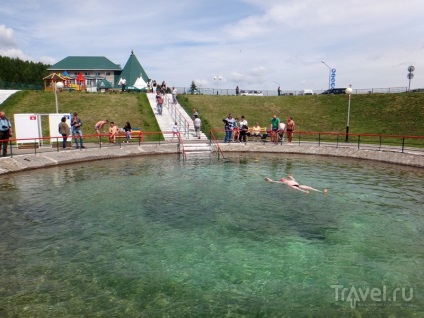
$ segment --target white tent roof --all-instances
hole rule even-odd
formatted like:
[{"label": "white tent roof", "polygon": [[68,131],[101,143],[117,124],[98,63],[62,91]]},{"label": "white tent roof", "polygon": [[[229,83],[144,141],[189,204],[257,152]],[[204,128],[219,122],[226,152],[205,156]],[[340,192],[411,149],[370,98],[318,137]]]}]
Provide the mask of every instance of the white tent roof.
[{"label": "white tent roof", "polygon": [[142,89],[147,87],[147,84],[146,83],[141,76],[135,81],[135,82],[133,86],[138,89]]}]

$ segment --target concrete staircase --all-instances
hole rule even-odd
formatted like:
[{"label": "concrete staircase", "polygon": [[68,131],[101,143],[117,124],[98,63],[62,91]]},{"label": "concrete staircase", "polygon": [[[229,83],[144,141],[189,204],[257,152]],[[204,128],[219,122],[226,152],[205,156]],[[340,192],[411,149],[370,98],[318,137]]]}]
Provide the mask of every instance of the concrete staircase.
[{"label": "concrete staircase", "polygon": [[209,140],[204,133],[200,132],[200,138],[196,137],[192,118],[185,111],[178,103],[176,105],[172,104],[172,95],[167,93],[164,97],[164,101],[162,115],[159,115],[157,110],[156,95],[153,93],[147,93],[148,99],[154,113],[159,126],[166,141],[172,139],[172,128],[175,122],[177,122],[183,142],[185,152],[188,154],[193,153],[202,153],[211,151]]}]

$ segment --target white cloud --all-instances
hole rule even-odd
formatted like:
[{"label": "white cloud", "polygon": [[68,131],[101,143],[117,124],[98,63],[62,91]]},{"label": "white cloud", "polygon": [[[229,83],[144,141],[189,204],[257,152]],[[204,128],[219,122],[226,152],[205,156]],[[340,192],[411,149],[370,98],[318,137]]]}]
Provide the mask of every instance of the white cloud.
[{"label": "white cloud", "polygon": [[9,28],[8,28],[4,25],[0,25],[0,46],[4,51],[4,48],[12,48],[17,47],[17,43],[13,35],[13,29]]},{"label": "white cloud", "polygon": [[146,4],[135,0],[103,6],[100,0],[87,1],[74,0],[71,15],[68,8],[51,0],[41,5],[29,0],[23,0],[0,9],[0,54],[20,57],[51,64],[71,55],[96,55],[105,56],[115,63],[125,65],[132,48],[149,76],[160,81],[165,80],[171,86],[189,86],[193,79],[203,87],[209,85],[215,88],[214,75],[222,75],[220,87],[232,88],[238,85],[248,89],[275,89],[275,80],[286,89],[298,90],[306,88],[326,89],[328,85],[328,69],[322,64],[322,60],[337,70],[337,85],[344,86],[350,83],[357,87],[407,86],[406,67],[412,63],[416,68],[413,85],[424,87],[424,62],[421,58],[424,52],[421,22],[424,11],[424,5],[421,0],[410,0],[402,2],[395,0],[346,0],[341,3],[337,0],[218,0],[211,2],[192,0],[182,0],[170,5],[166,0],[160,0],[146,10]]},{"label": "white cloud", "polygon": [[28,60],[32,60],[29,56],[25,54],[19,49],[7,49],[5,50],[0,50],[0,54],[1,56],[5,56],[13,58],[18,58],[25,61]]}]

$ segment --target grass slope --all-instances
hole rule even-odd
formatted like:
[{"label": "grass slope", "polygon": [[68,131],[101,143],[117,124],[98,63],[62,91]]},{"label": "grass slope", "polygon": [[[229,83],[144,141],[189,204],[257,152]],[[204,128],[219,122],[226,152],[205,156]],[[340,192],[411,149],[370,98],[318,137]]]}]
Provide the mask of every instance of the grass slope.
[{"label": "grass slope", "polygon": [[[204,132],[212,128],[223,128],[222,120],[231,112],[235,118],[245,116],[251,126],[257,121],[260,126],[268,126],[270,119],[274,113],[284,121],[290,116],[295,120],[298,131],[345,132],[347,117],[348,100],[346,95],[284,96],[280,97],[238,96],[181,95],[177,98],[190,115],[194,107],[198,110],[204,126]],[[398,94],[382,94],[352,95],[350,123],[350,132],[355,134],[359,133],[405,135],[424,136],[424,93],[400,93]],[[144,93],[95,93],[61,92],[59,96],[59,111],[64,113],[77,112],[83,121],[84,134],[92,134],[94,125],[98,120],[107,119],[114,122],[121,128],[128,120],[133,127],[138,127],[147,132],[158,132],[159,128],[146,96]],[[0,106],[12,120],[15,113],[54,113],[56,109],[54,93],[41,91],[22,91],[13,95]]]},{"label": "grass slope", "polygon": [[[231,112],[233,116],[240,118],[243,114],[252,126],[257,120],[260,126],[269,126],[269,121],[274,113],[285,122],[288,116],[293,116],[298,131],[344,132],[347,124],[348,100],[347,95],[286,96],[278,97],[240,96],[218,96],[183,95],[178,99],[190,113],[194,107],[199,110],[199,115],[206,119],[210,127],[217,128],[223,128],[222,120]],[[424,136],[424,94],[417,93],[385,94],[352,95],[350,121],[350,132],[357,134],[384,134]]]},{"label": "grass slope", "polygon": [[[114,121],[119,127],[123,127],[126,121],[130,122],[133,128],[139,128],[143,131],[150,132],[156,132],[160,131],[159,127],[148,101],[146,94],[139,94],[133,93],[127,94],[113,93],[101,93],[97,94],[91,93],[69,92],[64,91],[58,95],[60,113],[70,113],[77,112],[83,123],[83,132],[85,135],[94,134],[94,125],[100,120],[108,119],[110,121]],[[18,113],[32,113],[47,114],[56,112],[55,97],[53,92],[37,91],[20,91],[10,97],[1,105],[1,109],[5,111],[8,117],[13,121],[13,114]],[[42,118],[43,135],[48,137],[48,128],[47,117]]]}]

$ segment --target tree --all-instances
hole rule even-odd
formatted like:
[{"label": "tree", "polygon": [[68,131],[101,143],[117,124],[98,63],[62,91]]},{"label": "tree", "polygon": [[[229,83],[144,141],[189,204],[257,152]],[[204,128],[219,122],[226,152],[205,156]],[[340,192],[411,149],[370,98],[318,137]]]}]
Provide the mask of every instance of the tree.
[{"label": "tree", "polygon": [[193,94],[197,91],[197,87],[194,81],[195,80],[193,80],[190,86],[190,93]]},{"label": "tree", "polygon": [[45,65],[41,63],[35,63],[31,61],[24,61],[18,58],[13,58],[2,56],[0,56],[0,78],[4,84],[10,85],[12,83],[16,83],[12,85],[17,87],[25,83],[26,85],[30,84],[43,86],[43,78],[50,73],[46,70],[50,65]]}]

